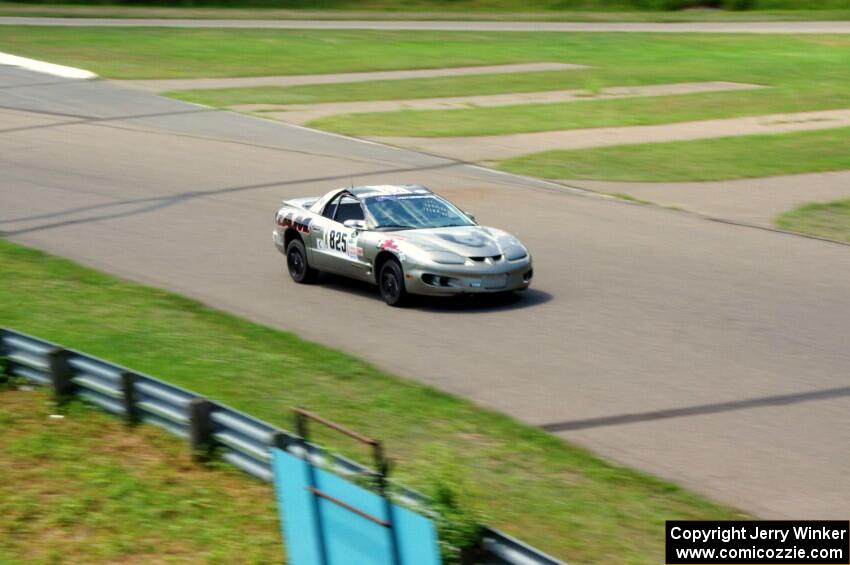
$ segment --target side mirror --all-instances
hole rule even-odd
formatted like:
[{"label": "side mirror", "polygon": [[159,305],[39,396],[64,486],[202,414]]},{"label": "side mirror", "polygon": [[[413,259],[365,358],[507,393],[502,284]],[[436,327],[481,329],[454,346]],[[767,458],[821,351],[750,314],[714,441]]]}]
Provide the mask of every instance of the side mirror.
[{"label": "side mirror", "polygon": [[364,220],[357,220],[351,219],[345,221],[343,225],[348,228],[360,231],[366,230],[366,225]]},{"label": "side mirror", "polygon": [[464,213],[468,218],[474,222],[476,221],[475,215],[473,213],[469,212],[464,212]]}]

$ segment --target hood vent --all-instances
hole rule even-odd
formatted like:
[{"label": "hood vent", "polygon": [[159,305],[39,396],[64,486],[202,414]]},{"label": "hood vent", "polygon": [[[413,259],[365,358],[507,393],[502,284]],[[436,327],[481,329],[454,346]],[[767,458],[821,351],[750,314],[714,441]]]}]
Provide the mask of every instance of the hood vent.
[{"label": "hood vent", "polygon": [[470,260],[477,262],[483,262],[488,259],[494,262],[501,260],[502,256],[500,253],[499,255],[487,256],[479,256],[469,257]]}]

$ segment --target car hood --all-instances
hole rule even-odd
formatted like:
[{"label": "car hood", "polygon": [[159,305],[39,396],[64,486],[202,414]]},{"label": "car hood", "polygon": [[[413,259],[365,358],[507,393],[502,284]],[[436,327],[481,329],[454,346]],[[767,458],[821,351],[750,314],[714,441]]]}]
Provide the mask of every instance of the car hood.
[{"label": "car hood", "polygon": [[506,239],[514,240],[511,236],[502,231],[480,226],[456,226],[458,227],[435,228],[404,231],[399,234],[406,240],[426,250],[451,252],[464,257],[490,257],[503,254],[503,246],[507,244]]}]

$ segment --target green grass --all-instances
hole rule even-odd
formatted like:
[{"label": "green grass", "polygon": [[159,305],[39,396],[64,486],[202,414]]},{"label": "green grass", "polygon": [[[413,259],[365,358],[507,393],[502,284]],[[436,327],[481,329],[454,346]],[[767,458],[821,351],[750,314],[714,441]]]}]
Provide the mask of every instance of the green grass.
[{"label": "green grass", "polygon": [[[585,64],[594,68],[583,70],[487,75],[275,88],[230,89],[191,91],[179,95],[194,101],[219,106],[256,102],[286,104],[343,101],[386,100],[585,88],[592,92],[605,87],[700,81],[733,81],[774,87],[769,90],[722,93],[719,100],[692,99],[692,105],[734,103],[737,97],[750,104],[752,95],[762,103],[778,96],[784,105],[801,95],[816,96],[820,91],[822,99],[840,98],[848,92],[844,84],[850,77],[850,38],[843,36],[796,36],[579,33],[562,34],[550,33],[480,33],[471,35],[487,52],[480,60],[482,64],[514,63],[547,61]],[[437,120],[442,116],[470,118],[468,111],[429,111],[428,115]],[[614,109],[612,114],[635,109],[611,104],[634,101],[614,100],[603,102],[584,102]],[[444,66],[460,66],[449,53],[443,53]],[[401,48],[387,45],[390,54]],[[443,50],[447,45],[435,45],[434,50]],[[478,111],[504,110],[500,108],[487,108]],[[469,37],[467,32],[458,36]]]},{"label": "green grass", "polygon": [[695,119],[846,107],[850,104],[850,36],[836,36],[502,33],[449,32],[244,30],[80,29],[10,27],[0,38],[0,49],[93,70],[107,77],[128,78],[235,76],[324,73],[550,61],[580,63],[594,67],[587,70],[441,78],[330,85],[172,92],[175,97],[217,107],[243,103],[303,103],[354,100],[394,99],[568,89],[597,90],[604,87],[715,80],[744,82],[770,86],[761,90],[659,97],[439,111],[414,111],[334,116],[315,121],[314,126],[356,135],[403,135],[424,136],[479,135],[572,128],[663,123]]},{"label": "green grass", "polygon": [[707,181],[850,169],[850,127],[826,130],[752,136],[729,137],[704,140],[617,146],[580,150],[551,151],[533,154],[503,161],[498,167],[506,171],[555,179],[664,182],[687,181]]},{"label": "green grass", "polygon": [[550,34],[527,33],[513,38],[518,41],[504,46],[505,35],[456,32],[369,31],[357,30],[177,29],[147,28],[80,28],[4,26],[0,35],[0,50],[20,55],[87,69],[109,78],[177,78],[276,75],[407,69],[561,60],[565,55]]},{"label": "green grass", "polygon": [[481,135],[587,127],[667,123],[687,120],[846,107],[850,106],[850,36],[794,36],[674,34],[599,34],[277,30],[175,30],[131,28],[79,29],[9,27],[0,37],[1,50],[93,70],[105,76],[127,78],[234,76],[344,72],[549,61],[579,63],[594,67],[587,70],[459,77],[293,87],[172,92],[178,98],[218,107],[242,103],[294,103],[409,98],[566,89],[597,90],[604,87],[718,80],[760,84],[771,88],[732,92],[441,111],[412,111],[334,116],[320,119],[312,125],[347,134],[417,136]]},{"label": "green grass", "polygon": [[[166,379],[291,430],[290,406],[302,405],[354,429],[385,440],[389,455],[398,463],[396,475],[404,483],[427,492],[435,473],[448,461],[465,470],[475,487],[471,495],[489,523],[572,563],[659,563],[663,558],[663,526],[666,519],[730,519],[740,514],[671,484],[604,461],[539,430],[432,389],[388,374],[350,356],[222,313],[170,293],[132,284],[0,239],[0,323]],[[327,436],[317,435],[318,442],[335,447],[343,445]]]},{"label": "green grass", "polygon": [[[251,103],[274,104],[403,99],[571,89],[585,89],[592,93],[606,87],[705,81],[731,81],[770,87],[756,90],[668,96],[462,109],[367,113],[329,116],[311,122],[312,126],[341,133],[365,136],[474,136],[595,127],[652,124],[786,112],[850,107],[850,36],[676,35],[656,34],[487,34],[460,34],[456,37],[478,37],[464,57],[469,57],[480,47],[488,51],[478,59],[483,64],[547,61],[580,63],[594,67],[586,70],[491,75],[307,86],[182,91],[169,94],[188,101],[219,107]],[[444,52],[441,60],[448,66],[460,65],[460,60]],[[451,47],[435,37],[434,52]],[[390,57],[401,47],[386,47]]]},{"label": "green grass", "polygon": [[585,100],[552,104],[511,106],[452,110],[409,110],[387,113],[383,112],[334,115],[313,120],[307,126],[351,135],[368,136],[451,137],[493,135],[603,127],[650,125],[787,112],[807,111],[813,109],[842,109],[850,105],[849,93],[837,93],[833,91],[810,91],[801,96],[791,88],[770,91],[724,92],[593,101]]},{"label": "green grass", "polygon": [[776,218],[775,224],[782,229],[850,243],[850,199],[823,203],[815,203],[807,204],[796,209],[782,214]]},{"label": "green grass", "polygon": [[[757,90],[654,97],[446,110],[429,110],[335,115],[316,120],[309,125],[341,133],[368,136],[414,136],[421,137],[493,135],[567,129],[668,123],[691,120],[846,107],[850,106],[850,38],[831,36],[799,37],[729,36],[675,36],[607,34],[597,38],[571,36],[558,41],[563,49],[562,59],[598,67],[590,70],[542,74],[527,78],[517,74],[502,87],[496,77],[469,77],[442,82],[442,93],[429,92],[428,96],[461,95],[521,91],[524,81],[527,91],[584,88],[593,91],[603,87],[700,81],[729,81],[762,85],[772,87]],[[389,88],[375,89],[375,97],[395,98],[407,85],[397,83]],[[321,95],[331,89],[315,86],[289,90],[307,102],[307,94]],[[357,97],[370,86],[360,83],[353,92]],[[336,96],[341,98],[352,85],[337,89]],[[222,94],[233,101],[239,93],[233,91]],[[215,94],[197,92],[198,96],[211,99]]]},{"label": "green grass", "polygon": [[557,90],[570,87],[563,85],[573,85],[577,88],[584,88],[588,83],[588,70],[569,70],[503,74],[440,77],[417,79],[368,81],[330,85],[310,85],[287,87],[256,87],[184,90],[169,91],[165,95],[191,102],[217,107],[225,107],[248,103],[277,104],[310,104],[347,101],[402,100],[448,96]]},{"label": "green grass", "polygon": [[74,402],[63,410],[64,419],[48,418],[55,412],[44,391],[23,392],[0,385],[0,478],[0,562],[11,565],[17,563],[183,563],[269,563],[282,561],[283,553],[272,489],[231,469],[194,467],[187,455],[186,445],[149,425],[130,430],[116,418]]}]

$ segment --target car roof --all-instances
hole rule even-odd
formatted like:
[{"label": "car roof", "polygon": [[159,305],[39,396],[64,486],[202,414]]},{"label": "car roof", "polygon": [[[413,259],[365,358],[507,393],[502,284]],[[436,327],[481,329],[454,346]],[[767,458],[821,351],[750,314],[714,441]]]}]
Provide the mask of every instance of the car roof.
[{"label": "car roof", "polygon": [[408,194],[419,194],[432,193],[429,189],[421,185],[416,185],[410,184],[408,185],[378,185],[351,187],[346,189],[349,193],[359,198],[375,196],[397,195]]}]

